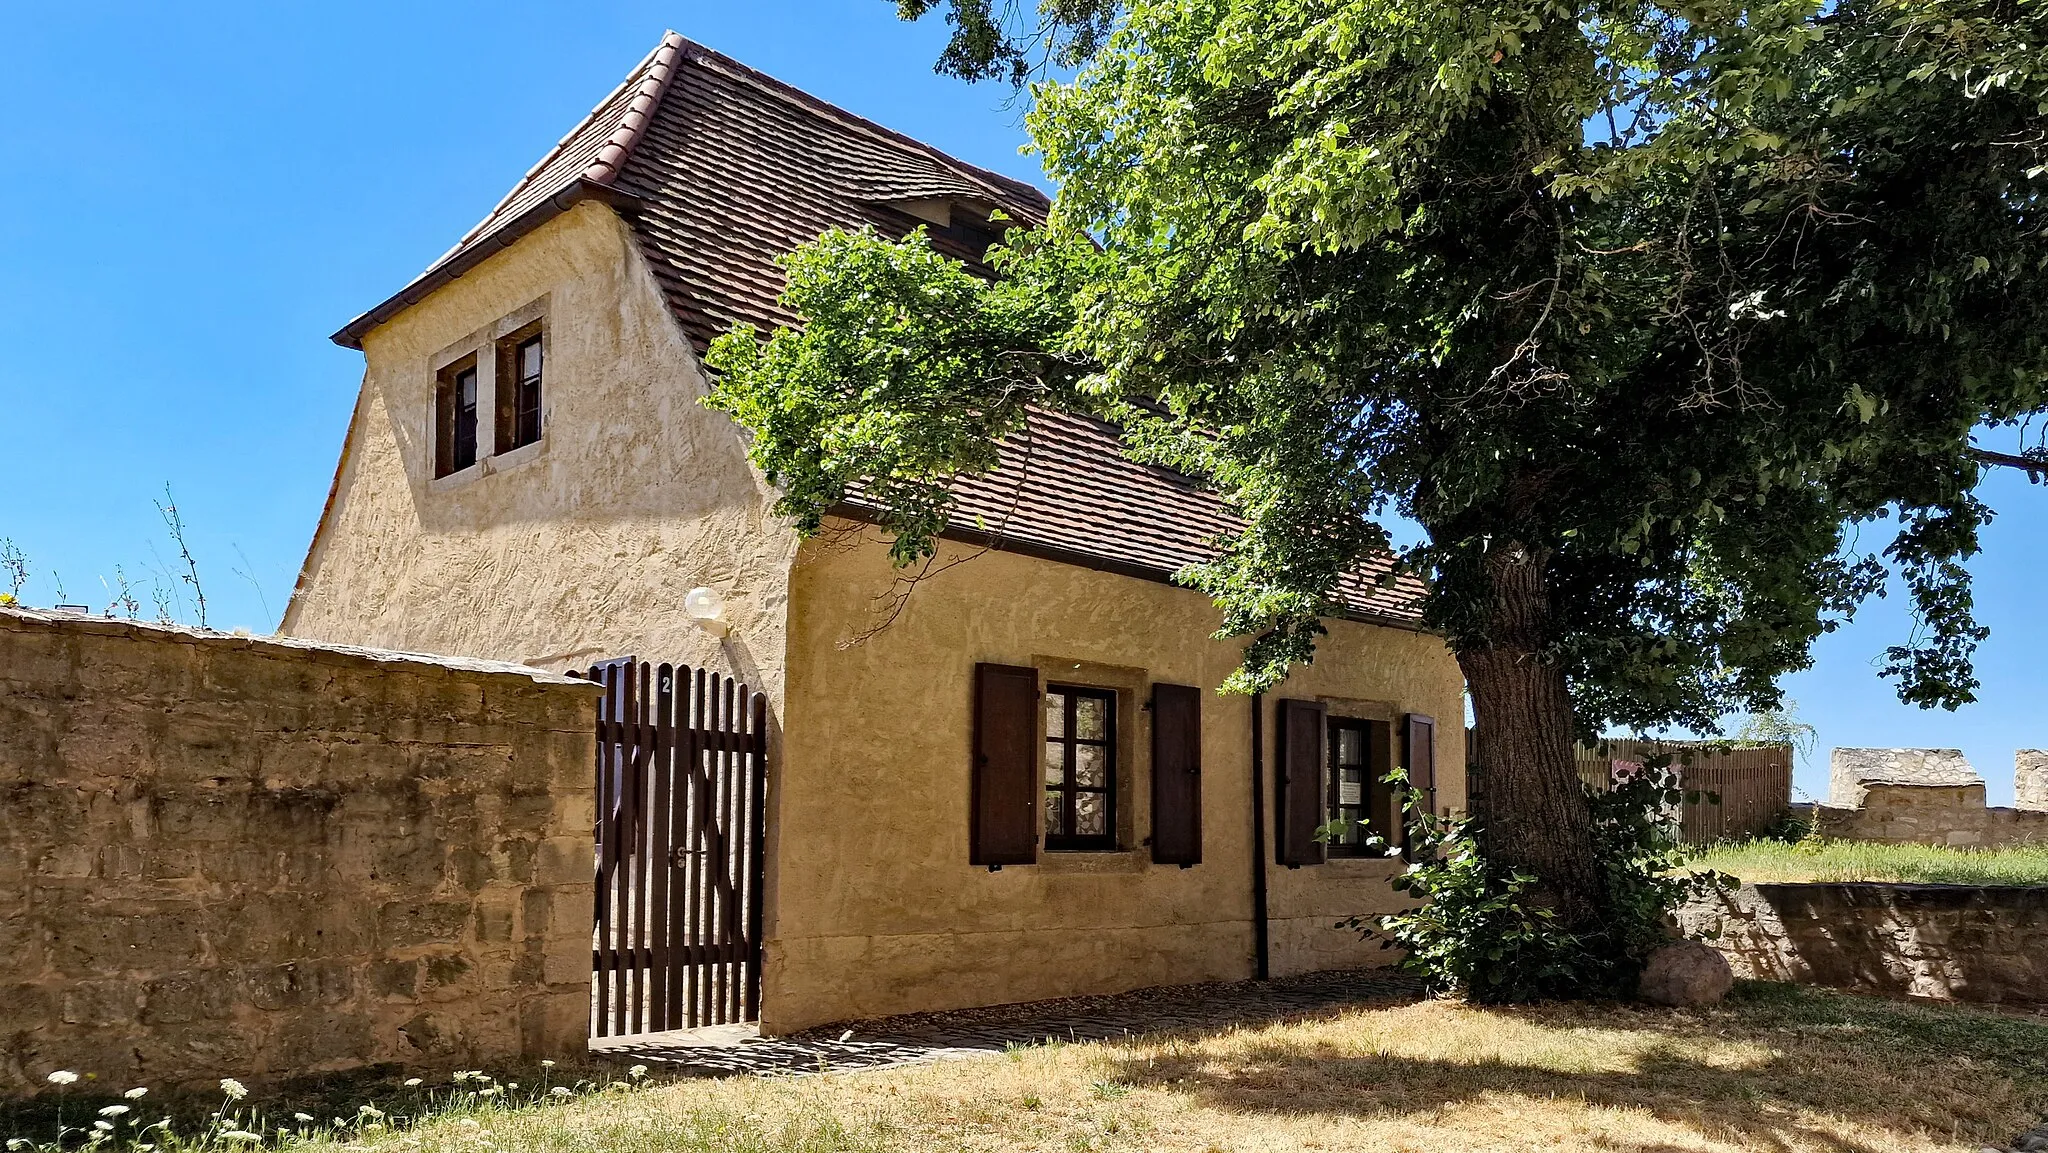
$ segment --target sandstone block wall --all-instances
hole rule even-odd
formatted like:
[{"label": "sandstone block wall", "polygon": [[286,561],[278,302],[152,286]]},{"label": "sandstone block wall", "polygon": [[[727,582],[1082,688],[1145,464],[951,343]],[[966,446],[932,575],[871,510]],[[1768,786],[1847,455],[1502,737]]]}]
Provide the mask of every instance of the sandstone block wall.
[{"label": "sandstone block wall", "polygon": [[0,1092],[35,1090],[51,1069],[90,1071],[119,1086],[325,1071],[388,1062],[447,1067],[582,1050],[588,1028],[595,686],[512,665],[426,658],[17,611],[0,611]]},{"label": "sandstone block wall", "polygon": [[2048,1004],[2048,887],[1996,887],[1837,883],[1745,885],[1738,891],[1697,900],[1680,912],[1681,926],[1692,936],[1720,935],[1711,942],[1728,957],[1738,977],[1816,984],[1857,992],[1986,1003]]},{"label": "sandstone block wall", "polygon": [[2015,804],[2018,809],[2027,811],[2048,812],[2048,750],[2017,750],[2015,758]]},{"label": "sandstone block wall", "polygon": [[1831,802],[1814,809],[1815,830],[1823,836],[1850,840],[1976,848],[2048,842],[2048,754],[2023,750],[2016,756],[2016,808],[1987,807],[1985,784],[1957,749],[1836,749],[1831,757]]},{"label": "sandstone block wall", "polygon": [[1832,750],[1829,805],[1852,809],[1864,803],[1866,791],[1873,786],[1917,786],[1967,790],[1975,788],[1978,805],[1983,805],[1984,782],[1958,749],[1858,748],[1839,747]]}]

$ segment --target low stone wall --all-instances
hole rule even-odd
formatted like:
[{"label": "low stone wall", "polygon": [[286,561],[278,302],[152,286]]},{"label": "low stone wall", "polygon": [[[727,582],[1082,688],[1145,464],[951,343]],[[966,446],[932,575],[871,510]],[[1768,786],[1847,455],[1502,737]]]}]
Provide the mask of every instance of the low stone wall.
[{"label": "low stone wall", "polygon": [[1747,884],[1735,892],[1697,900],[1681,911],[1680,920],[1688,935],[1708,939],[1728,957],[1738,977],[1814,984],[1858,992],[1984,1003],[2048,1004],[2048,887],[1995,887],[1861,883]]},{"label": "low stone wall", "polygon": [[2005,845],[2048,843],[2048,811],[1986,806],[1983,784],[1969,786],[1868,785],[1861,805],[1853,809],[1818,805],[1813,812],[1816,833],[1827,838],[1898,844],[1920,844],[1966,848],[1991,848]]},{"label": "low stone wall", "polygon": [[117,1086],[327,1071],[387,1062],[450,1066],[582,1050],[588,1029],[595,686],[514,665],[428,658],[0,609],[0,1092],[35,1091],[54,1068],[90,1072]]},{"label": "low stone wall", "polygon": [[1837,748],[1832,752],[1830,802],[1813,810],[1816,833],[1826,837],[1871,842],[1979,848],[2048,842],[2048,754],[2020,749],[2015,758],[2016,808],[1987,807],[1985,783],[1957,749]]}]

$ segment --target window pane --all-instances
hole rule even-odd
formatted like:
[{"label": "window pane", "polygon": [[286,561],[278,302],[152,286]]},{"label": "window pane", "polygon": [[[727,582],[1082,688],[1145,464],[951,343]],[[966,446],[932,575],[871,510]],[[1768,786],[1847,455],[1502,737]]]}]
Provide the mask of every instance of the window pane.
[{"label": "window pane", "polygon": [[1045,696],[1046,724],[1047,737],[1061,737],[1065,735],[1065,706],[1068,694],[1056,691],[1048,691]]},{"label": "window pane", "polygon": [[1047,742],[1045,746],[1044,764],[1045,768],[1045,781],[1048,786],[1062,784],[1065,780],[1064,757],[1064,745],[1059,742]]},{"label": "window pane", "polygon": [[540,377],[542,364],[542,350],[540,341],[536,339],[520,346],[520,373],[523,379],[531,380]]},{"label": "window pane", "polygon": [[1105,747],[1080,745],[1075,747],[1075,770],[1076,784],[1085,787],[1102,788],[1108,785],[1108,751]]},{"label": "window pane", "polygon": [[1082,793],[1076,795],[1076,834],[1084,836],[1099,836],[1108,834],[1106,794]]},{"label": "window pane", "polygon": [[1044,796],[1045,830],[1049,836],[1058,836],[1064,833],[1064,814],[1062,809],[1061,794],[1049,789]]},{"label": "window pane", "polygon": [[1337,752],[1339,763],[1346,765],[1358,765],[1363,763],[1364,757],[1362,734],[1358,729],[1346,727],[1338,730],[1338,748]]},{"label": "window pane", "polygon": [[1099,698],[1081,697],[1076,700],[1076,734],[1080,739],[1102,740],[1107,738],[1107,701]]}]

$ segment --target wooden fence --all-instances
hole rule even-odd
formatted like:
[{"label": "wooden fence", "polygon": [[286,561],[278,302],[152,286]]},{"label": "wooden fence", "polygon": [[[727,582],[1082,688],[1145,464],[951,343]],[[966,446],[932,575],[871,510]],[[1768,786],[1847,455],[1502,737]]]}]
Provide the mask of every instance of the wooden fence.
[{"label": "wooden fence", "polygon": [[[1617,764],[1627,767],[1639,766],[1658,753],[1670,754],[1684,790],[1695,795],[1684,804],[1680,824],[1681,840],[1692,845],[1753,836],[1773,829],[1789,814],[1792,790],[1793,748],[1784,744],[1736,748],[1705,742],[1645,741],[1616,738],[1576,749],[1578,776],[1590,789],[1610,789]],[[1477,761],[1478,743],[1474,730],[1467,727],[1467,805],[1477,810],[1486,787]]]},{"label": "wooden fence", "polygon": [[1736,747],[1697,742],[1612,739],[1577,749],[1577,765],[1581,779],[1592,789],[1611,788],[1615,767],[1638,767],[1655,754],[1669,754],[1688,796],[1681,816],[1681,838],[1689,844],[1708,844],[1724,839],[1748,837],[1767,831],[1783,820],[1791,803],[1793,750],[1788,744]]}]

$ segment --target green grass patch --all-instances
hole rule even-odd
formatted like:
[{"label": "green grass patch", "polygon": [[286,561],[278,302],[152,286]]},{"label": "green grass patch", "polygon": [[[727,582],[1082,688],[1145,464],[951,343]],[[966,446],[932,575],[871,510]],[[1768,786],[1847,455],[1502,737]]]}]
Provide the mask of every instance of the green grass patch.
[{"label": "green grass patch", "polygon": [[1747,882],[1847,882],[1860,881],[2011,886],[2048,885],[2048,844],[1981,849],[1883,844],[1811,839],[1794,843],[1762,840],[1716,846],[1694,858],[1688,867],[1724,872]]}]

